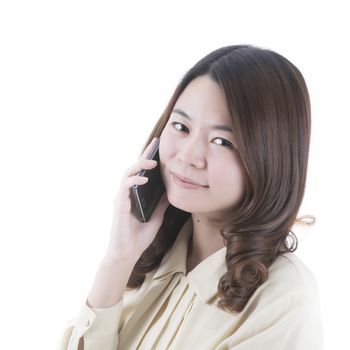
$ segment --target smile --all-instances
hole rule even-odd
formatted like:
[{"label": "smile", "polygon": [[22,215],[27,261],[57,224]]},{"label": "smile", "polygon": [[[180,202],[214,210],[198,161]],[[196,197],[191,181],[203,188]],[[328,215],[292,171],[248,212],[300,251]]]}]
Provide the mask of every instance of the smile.
[{"label": "smile", "polygon": [[176,184],[183,188],[188,189],[199,189],[209,187],[207,186],[203,186],[194,184],[187,182],[186,182],[182,180],[177,176],[173,173],[171,173],[173,179]]}]

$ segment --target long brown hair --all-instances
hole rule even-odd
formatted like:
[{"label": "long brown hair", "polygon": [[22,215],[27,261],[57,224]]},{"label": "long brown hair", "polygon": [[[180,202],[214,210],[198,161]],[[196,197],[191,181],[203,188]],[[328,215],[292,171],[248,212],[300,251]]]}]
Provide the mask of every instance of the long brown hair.
[{"label": "long brown hair", "polygon": [[[242,167],[245,174],[245,189],[243,197],[232,211],[226,214],[224,219],[215,218],[215,223],[219,223],[222,228],[220,232],[225,243],[227,272],[220,278],[218,285],[219,307],[230,312],[240,312],[256,289],[268,279],[268,269],[278,256],[296,250],[299,241],[291,229],[295,223],[302,222],[302,218],[296,218],[303,199],[306,182],[311,130],[311,113],[309,96],[306,84],[301,73],[291,62],[281,55],[271,50],[250,45],[233,45],[217,49],[198,61],[184,76],[176,88],[165,110],[154,127],[143,148],[142,152],[154,137],[160,137],[175,104],[180,95],[192,80],[202,75],[207,75],[223,88],[232,120],[236,143]],[[131,289],[139,287],[145,279],[145,274],[159,266],[163,257],[171,248],[181,228],[191,214],[170,205],[165,213],[163,222],[154,240],[136,263],[127,285]]]}]

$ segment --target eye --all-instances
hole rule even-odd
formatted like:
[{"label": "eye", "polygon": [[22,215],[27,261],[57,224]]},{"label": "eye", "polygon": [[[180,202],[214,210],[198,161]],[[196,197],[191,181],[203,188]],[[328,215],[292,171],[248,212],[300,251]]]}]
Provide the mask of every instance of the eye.
[{"label": "eye", "polygon": [[173,122],[170,124],[174,125],[174,126],[178,131],[179,129],[179,128],[175,126],[178,125],[179,125],[181,129],[181,125],[182,126],[186,129],[188,130],[188,128],[182,124],[178,122]]},{"label": "eye", "polygon": [[230,148],[234,148],[233,147],[232,143],[225,139],[221,138],[216,138],[220,140],[221,140],[221,144],[225,145]]},{"label": "eye", "polygon": [[[225,146],[233,149],[234,148],[232,144],[232,143],[227,140],[223,138],[214,138],[217,139],[221,140],[221,145],[225,145]],[[181,129],[183,127],[187,130],[189,129],[181,123],[177,122],[172,122],[171,125],[173,125],[177,130],[182,131],[178,129]],[[179,127],[176,126],[178,125]]]}]

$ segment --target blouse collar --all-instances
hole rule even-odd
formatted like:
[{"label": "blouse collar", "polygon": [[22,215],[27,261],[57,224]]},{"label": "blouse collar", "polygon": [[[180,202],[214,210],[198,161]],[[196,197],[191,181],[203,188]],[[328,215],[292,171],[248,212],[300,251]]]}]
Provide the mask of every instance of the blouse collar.
[{"label": "blouse collar", "polygon": [[192,234],[192,216],[185,223],[181,229],[171,249],[165,254],[159,267],[153,276],[153,280],[162,281],[166,279],[170,279],[174,274],[179,273],[183,274],[191,285],[196,291],[200,298],[204,303],[208,303],[217,293],[219,280],[223,274],[227,272],[227,268],[225,259],[226,253],[226,247],[221,248],[209,256],[192,269],[186,276],[186,263],[188,244],[190,238]]}]

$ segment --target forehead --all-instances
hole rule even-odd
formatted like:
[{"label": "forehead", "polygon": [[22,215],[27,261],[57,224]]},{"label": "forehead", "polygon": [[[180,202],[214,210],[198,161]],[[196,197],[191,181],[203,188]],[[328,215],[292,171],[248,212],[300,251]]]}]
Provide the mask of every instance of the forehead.
[{"label": "forehead", "polygon": [[220,85],[207,76],[200,76],[191,81],[179,97],[173,108],[180,108],[195,120],[199,119],[199,121],[210,121],[210,123],[219,123],[232,124],[232,121],[224,92]]}]

